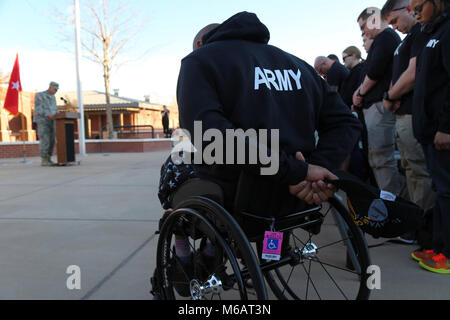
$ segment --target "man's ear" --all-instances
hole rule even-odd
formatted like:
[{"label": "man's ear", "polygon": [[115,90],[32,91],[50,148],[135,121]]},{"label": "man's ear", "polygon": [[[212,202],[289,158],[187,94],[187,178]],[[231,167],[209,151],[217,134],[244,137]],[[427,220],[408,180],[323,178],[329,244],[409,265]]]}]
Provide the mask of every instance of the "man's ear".
[{"label": "man's ear", "polygon": [[413,10],[410,4],[408,4],[405,8],[410,15],[414,14],[413,13]]},{"label": "man's ear", "polygon": [[199,48],[203,45],[202,40],[197,40],[197,44],[196,42],[197,46],[197,48]]}]

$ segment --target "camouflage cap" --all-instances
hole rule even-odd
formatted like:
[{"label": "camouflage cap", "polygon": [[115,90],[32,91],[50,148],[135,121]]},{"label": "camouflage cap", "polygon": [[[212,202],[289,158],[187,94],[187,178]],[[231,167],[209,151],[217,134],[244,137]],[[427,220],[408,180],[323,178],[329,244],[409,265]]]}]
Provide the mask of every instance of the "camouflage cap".
[{"label": "camouflage cap", "polygon": [[52,86],[56,88],[57,89],[59,89],[59,84],[53,81],[51,81],[49,85],[50,86]]}]

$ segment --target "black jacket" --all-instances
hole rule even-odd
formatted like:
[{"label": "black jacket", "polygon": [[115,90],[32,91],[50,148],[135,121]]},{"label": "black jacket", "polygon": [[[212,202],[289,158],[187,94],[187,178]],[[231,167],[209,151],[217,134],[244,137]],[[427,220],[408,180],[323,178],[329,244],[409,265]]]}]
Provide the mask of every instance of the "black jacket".
[{"label": "black jacket", "polygon": [[[332,169],[338,168],[352,149],[356,142],[360,127],[358,120],[354,118],[338,94],[332,91],[325,81],[319,77],[314,69],[304,61],[276,47],[267,44],[270,37],[268,29],[259,20],[255,14],[243,12],[233,16],[203,38],[204,45],[183,59],[179,76],[177,90],[177,99],[179,108],[180,126],[190,132],[192,141],[195,141],[194,128],[194,121],[202,121],[203,132],[213,127],[224,133],[226,129],[279,129],[280,140],[279,169],[277,174],[267,178],[279,183],[289,185],[297,184],[305,179],[307,172],[307,164],[295,159],[295,153],[301,150],[308,162]],[[242,166],[224,165],[197,166],[200,170],[221,180],[236,183],[238,172],[242,169],[259,174],[260,162],[256,165],[246,165]],[[319,133],[320,139],[316,149],[315,145],[315,129]]]},{"label": "black jacket", "polygon": [[416,74],[416,79],[414,91],[413,114],[413,127],[415,136],[420,143],[425,144],[430,144],[434,142],[434,137],[438,131],[448,134],[450,134],[450,22],[449,13],[447,12],[438,17],[434,22],[427,26],[424,31],[430,35],[430,39],[419,56]]}]

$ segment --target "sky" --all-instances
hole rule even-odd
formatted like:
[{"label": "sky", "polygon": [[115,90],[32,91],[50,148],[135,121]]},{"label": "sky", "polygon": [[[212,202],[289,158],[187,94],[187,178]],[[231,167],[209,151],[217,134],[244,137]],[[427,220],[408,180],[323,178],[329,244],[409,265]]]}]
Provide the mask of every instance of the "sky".
[{"label": "sky", "polygon": [[[381,8],[386,0],[317,0],[313,1],[299,0],[230,0],[224,1],[208,0],[127,0],[128,7],[133,16],[129,23],[136,23],[141,26],[138,34],[118,59],[127,61],[111,74],[111,89],[119,89],[121,96],[143,100],[145,95],[149,95],[152,103],[170,104],[176,96],[176,86],[181,60],[192,51],[192,42],[195,35],[200,29],[211,23],[220,23],[237,13],[243,11],[253,12],[269,29],[271,36],[269,43],[293,54],[313,65],[316,56],[334,53],[341,58],[343,49],[354,44],[363,52],[361,34],[356,19],[363,9],[374,6]],[[56,18],[60,13],[68,17],[72,17],[73,7],[73,0],[0,0],[0,69],[5,73],[11,72],[16,53],[19,54],[22,88],[26,91],[41,91],[46,90],[50,81],[59,82],[61,92],[77,91],[75,55],[75,45],[73,39],[73,26],[62,23]],[[88,54],[84,52],[80,65],[82,89],[104,91],[103,74],[101,67],[84,57]],[[64,38],[60,30],[65,30],[72,39]],[[86,9],[81,9],[82,21],[87,15]],[[83,4],[88,0],[79,0]]]}]

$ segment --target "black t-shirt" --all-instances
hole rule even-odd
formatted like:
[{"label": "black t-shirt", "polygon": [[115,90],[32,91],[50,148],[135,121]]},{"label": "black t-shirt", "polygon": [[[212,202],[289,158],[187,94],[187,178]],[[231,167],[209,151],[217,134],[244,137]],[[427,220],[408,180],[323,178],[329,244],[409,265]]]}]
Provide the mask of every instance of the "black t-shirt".
[{"label": "black t-shirt", "polygon": [[450,13],[447,12],[438,17],[425,31],[429,36],[429,39],[418,58],[414,91],[413,106],[413,124],[414,134],[417,140],[423,144],[432,144],[437,131],[450,134]]},{"label": "black t-shirt", "polygon": [[392,76],[393,55],[401,40],[398,34],[392,28],[387,28],[375,37],[374,41],[368,53],[367,60],[367,76],[371,79],[377,81],[376,85],[368,92],[365,92],[364,107],[366,108],[370,107],[374,103],[382,101],[384,92],[388,90],[391,82]]},{"label": "black t-shirt", "polygon": [[357,88],[360,86],[361,82],[361,78],[363,70],[363,65],[364,64],[360,63],[351,69],[349,74],[345,80],[344,81],[339,92],[345,103],[350,107],[352,106],[353,102],[353,95]]},{"label": "black t-shirt", "polygon": [[327,77],[326,80],[330,87],[337,87],[337,91],[339,92],[345,79],[346,79],[349,73],[349,70],[343,65],[337,61],[332,65],[332,66],[327,73]]},{"label": "black t-shirt", "polygon": [[[420,52],[426,45],[427,38],[421,31],[421,25],[417,23],[410,32],[400,44],[397,48],[394,54],[393,70],[392,77],[392,83],[394,84],[398,81],[401,76],[407,69],[412,58],[417,57]],[[410,92],[402,96],[401,101],[401,106],[396,112],[397,115],[412,114],[413,91]]]}]

